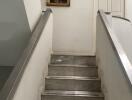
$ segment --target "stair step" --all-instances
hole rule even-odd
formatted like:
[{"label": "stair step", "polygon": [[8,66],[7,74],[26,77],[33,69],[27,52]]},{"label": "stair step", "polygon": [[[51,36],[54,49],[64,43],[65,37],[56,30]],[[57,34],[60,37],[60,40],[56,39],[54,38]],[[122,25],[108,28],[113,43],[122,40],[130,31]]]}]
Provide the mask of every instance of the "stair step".
[{"label": "stair step", "polygon": [[69,79],[74,80],[101,80],[97,77],[88,77],[74,76],[47,76],[46,79],[65,79],[66,80],[68,79],[71,80]]},{"label": "stair step", "polygon": [[96,60],[95,56],[77,56],[63,55],[52,55],[51,60],[51,64],[72,64],[85,65],[96,65]]},{"label": "stair step", "polygon": [[49,64],[49,66],[54,66],[54,67],[58,66],[67,67],[71,67],[69,66],[74,67],[83,67],[81,68],[86,67],[97,68],[97,66],[95,65],[85,65],[73,64]]},{"label": "stair step", "polygon": [[98,75],[98,68],[95,66],[80,65],[74,65],[68,64],[70,65],[66,64],[50,64],[49,66],[49,70],[48,73],[49,71],[48,75],[51,76],[77,76],[92,77],[97,77]]},{"label": "stair step", "polygon": [[100,97],[104,97],[104,95],[100,92],[95,92],[81,91],[69,91],[55,90],[46,90],[43,95],[67,95],[78,96],[76,95],[80,96],[84,96],[93,97],[98,97],[96,96]]},{"label": "stair step", "polygon": [[46,90],[42,95],[42,100],[103,100],[104,98],[103,94],[99,92],[95,92],[81,91],[66,91],[54,90],[56,91],[52,90]]},{"label": "stair step", "polygon": [[93,77],[87,77],[71,76],[48,76],[46,79],[46,90],[62,90],[75,91],[73,90],[80,91],[95,91],[100,92],[101,90],[101,82],[99,78]]}]

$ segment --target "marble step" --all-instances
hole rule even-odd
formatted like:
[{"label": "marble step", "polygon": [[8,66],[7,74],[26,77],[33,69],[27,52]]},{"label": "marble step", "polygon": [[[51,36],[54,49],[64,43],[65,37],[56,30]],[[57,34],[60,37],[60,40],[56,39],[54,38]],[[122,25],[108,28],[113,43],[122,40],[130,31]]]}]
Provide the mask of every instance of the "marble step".
[{"label": "marble step", "polygon": [[104,95],[100,92],[95,92],[81,91],[68,91],[54,90],[45,90],[47,91],[43,92],[41,98],[42,96],[42,100],[104,100]]},{"label": "marble step", "polygon": [[47,78],[46,76],[46,81],[45,85],[46,85],[45,89],[48,90],[61,90],[76,91],[93,91],[100,92],[101,90],[101,80],[99,78],[93,77],[88,77],[72,76],[48,76]]},{"label": "marble step", "polygon": [[85,65],[96,65],[96,57],[94,56],[77,56],[63,55],[52,55],[51,60],[51,64],[72,64]]},{"label": "marble step", "polygon": [[93,66],[83,65],[79,65],[65,64],[50,64],[49,67],[48,75],[51,76],[75,76],[90,77],[98,77],[98,70],[97,66]]}]

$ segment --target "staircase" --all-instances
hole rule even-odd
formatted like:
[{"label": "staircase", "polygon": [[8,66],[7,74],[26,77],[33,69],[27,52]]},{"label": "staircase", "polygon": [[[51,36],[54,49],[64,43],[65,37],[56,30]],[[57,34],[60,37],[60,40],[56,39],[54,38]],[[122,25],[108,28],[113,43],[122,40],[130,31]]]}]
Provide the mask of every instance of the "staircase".
[{"label": "staircase", "polygon": [[98,77],[98,69],[96,65],[95,57],[76,56],[66,56],[52,55],[51,59],[51,63],[49,66],[49,72],[47,78],[46,76],[45,90],[43,94],[42,92],[42,100],[104,100],[104,97],[102,93],[101,92],[101,81]]}]

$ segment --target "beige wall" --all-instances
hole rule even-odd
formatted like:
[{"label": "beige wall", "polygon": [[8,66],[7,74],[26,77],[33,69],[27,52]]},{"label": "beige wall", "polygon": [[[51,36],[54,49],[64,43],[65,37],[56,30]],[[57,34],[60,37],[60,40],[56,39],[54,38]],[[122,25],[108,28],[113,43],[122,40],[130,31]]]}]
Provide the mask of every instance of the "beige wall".
[{"label": "beige wall", "polygon": [[39,0],[24,0],[25,7],[28,19],[31,31],[32,29],[33,31],[33,29],[36,24],[36,23],[38,20],[42,11],[41,8],[41,1]]},{"label": "beige wall", "polygon": [[32,55],[32,57],[31,57],[26,69],[21,80],[18,88],[13,99],[14,100],[42,100],[40,99],[41,91],[42,90],[43,90],[45,85],[44,82],[45,76],[47,75],[48,65],[50,58],[50,57],[52,50],[52,26],[53,18],[51,14],[50,17],[44,30],[43,31],[42,35]]}]

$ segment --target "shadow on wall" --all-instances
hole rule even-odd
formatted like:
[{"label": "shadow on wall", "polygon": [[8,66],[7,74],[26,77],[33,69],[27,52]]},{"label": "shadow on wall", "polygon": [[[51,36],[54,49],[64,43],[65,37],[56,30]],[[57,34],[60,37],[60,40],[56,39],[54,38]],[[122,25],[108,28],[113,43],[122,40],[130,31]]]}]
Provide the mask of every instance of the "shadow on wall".
[{"label": "shadow on wall", "polygon": [[25,9],[23,2],[24,1],[18,0],[4,0],[0,1],[0,13],[1,11],[0,20],[0,66],[15,66],[15,65],[19,59],[30,37],[31,33],[29,26]]}]

